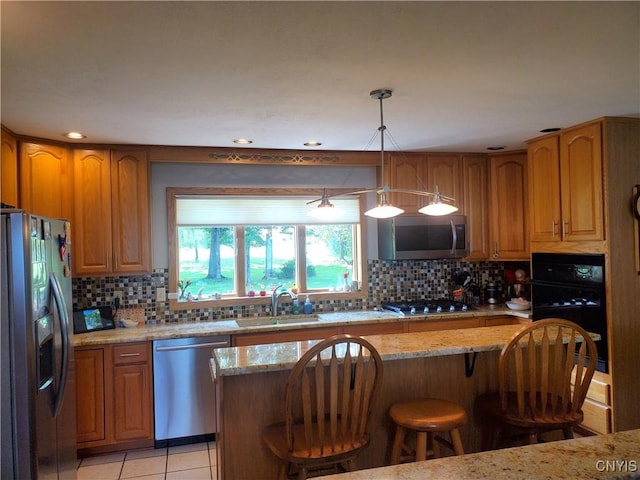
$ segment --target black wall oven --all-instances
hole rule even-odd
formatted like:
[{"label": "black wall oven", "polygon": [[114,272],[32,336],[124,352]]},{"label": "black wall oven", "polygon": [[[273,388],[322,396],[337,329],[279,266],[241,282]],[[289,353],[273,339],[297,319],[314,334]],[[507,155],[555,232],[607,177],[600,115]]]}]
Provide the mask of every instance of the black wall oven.
[{"label": "black wall oven", "polygon": [[534,321],[552,317],[567,319],[581,326],[586,330],[601,335],[601,340],[596,342],[598,353],[597,370],[608,373],[607,322],[605,285],[604,276],[604,255],[592,254],[532,253],[532,316]]}]

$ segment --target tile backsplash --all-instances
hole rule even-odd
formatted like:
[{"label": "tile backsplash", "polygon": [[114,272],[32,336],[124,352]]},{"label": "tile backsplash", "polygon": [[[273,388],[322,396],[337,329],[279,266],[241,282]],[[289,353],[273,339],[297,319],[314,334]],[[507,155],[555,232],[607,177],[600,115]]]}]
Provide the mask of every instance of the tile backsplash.
[{"label": "tile backsplash", "polygon": [[[379,305],[385,301],[416,300],[434,298],[451,298],[451,293],[454,286],[452,278],[453,274],[459,271],[467,272],[482,286],[491,281],[503,282],[505,264],[501,262],[465,262],[450,260],[427,260],[423,261],[409,260],[398,261],[370,260],[368,264],[368,294],[366,299],[314,301],[315,312],[327,312],[368,309]],[[241,317],[268,314],[267,306],[257,305],[236,305],[228,307],[181,310],[170,310],[168,301],[156,301],[156,289],[159,287],[168,288],[168,269],[155,269],[152,275],[84,278],[74,278],[73,283],[74,309],[100,306],[113,305],[116,297],[120,298],[120,309],[144,309],[144,315],[147,323],[189,322],[216,319],[231,319]]]}]

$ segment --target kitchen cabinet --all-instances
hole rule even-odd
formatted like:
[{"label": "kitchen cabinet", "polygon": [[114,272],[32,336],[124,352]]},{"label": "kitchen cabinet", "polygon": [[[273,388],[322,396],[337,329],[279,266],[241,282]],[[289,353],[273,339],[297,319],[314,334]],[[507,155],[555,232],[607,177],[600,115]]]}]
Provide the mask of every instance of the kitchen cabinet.
[{"label": "kitchen cabinet", "polygon": [[37,143],[21,142],[19,146],[19,177],[20,207],[33,214],[55,218],[72,219],[71,199],[72,175],[72,164],[67,148],[60,145]]},{"label": "kitchen cabinet", "polygon": [[528,146],[531,225],[531,241],[559,242],[564,241],[595,241],[604,240],[602,164],[601,123],[596,123],[560,131],[560,133],[529,142]]},{"label": "kitchen cabinet", "polygon": [[527,161],[526,152],[511,153],[495,155],[489,158],[489,192],[490,242],[491,253],[490,260],[529,260],[528,208]]},{"label": "kitchen cabinet", "polygon": [[8,132],[2,129],[1,134],[1,149],[0,153],[1,157],[0,188],[0,201],[5,204],[17,207],[19,206],[18,173],[18,151],[16,139]]},{"label": "kitchen cabinet", "polygon": [[105,369],[104,348],[75,349],[76,379],[76,391],[77,401],[76,405],[77,439],[78,444],[100,441],[105,439]]},{"label": "kitchen cabinet", "polygon": [[[384,183],[392,188],[426,191],[427,162],[426,155],[422,154],[405,153],[403,154],[393,154],[389,155],[389,164],[387,173],[388,181]],[[425,205],[426,197],[404,193],[390,193],[387,200],[393,205],[404,210],[408,214],[416,214],[421,207]]]},{"label": "kitchen cabinet", "polygon": [[[430,153],[427,157],[426,191],[434,192],[438,191],[444,195],[455,199],[460,212],[464,210],[464,200],[462,184],[462,158],[458,155],[431,155]],[[426,204],[431,200],[425,197],[422,203]]]},{"label": "kitchen cabinet", "polygon": [[75,349],[77,376],[76,396],[77,404],[77,435],[78,449],[85,453],[152,446],[154,437],[153,424],[153,379],[150,342],[131,343],[90,347],[80,347]]},{"label": "kitchen cabinet", "polygon": [[117,345],[113,347],[113,382],[114,438],[116,442],[144,438],[153,438],[153,422],[152,371],[150,342],[133,344]]},{"label": "kitchen cabinet", "polygon": [[469,253],[465,260],[485,260],[490,257],[488,231],[489,222],[488,201],[488,161],[486,155],[465,155],[462,159],[462,176],[464,207],[460,210],[467,218],[467,241]]},{"label": "kitchen cabinet", "polygon": [[[435,154],[404,153],[389,155],[388,181],[386,184],[393,188],[422,191],[436,192],[436,188],[444,195],[455,198],[457,206],[462,210],[463,198],[461,175],[461,157],[456,154]],[[431,199],[428,197],[403,193],[391,193],[388,199],[394,206],[404,209],[406,214],[416,214],[420,208],[428,204]]]},{"label": "kitchen cabinet", "polygon": [[149,166],[146,151],[110,150],[86,150],[76,149],[74,153],[74,275],[79,276],[143,273],[151,272]]}]

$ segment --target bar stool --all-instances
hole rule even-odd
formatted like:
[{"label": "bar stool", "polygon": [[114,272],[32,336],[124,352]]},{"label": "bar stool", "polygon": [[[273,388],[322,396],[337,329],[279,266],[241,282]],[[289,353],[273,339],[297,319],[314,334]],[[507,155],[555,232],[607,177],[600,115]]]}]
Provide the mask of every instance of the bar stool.
[{"label": "bar stool", "polygon": [[[448,447],[457,455],[463,455],[464,451],[458,429],[467,422],[467,415],[463,407],[455,403],[438,399],[427,399],[417,401],[400,403],[392,405],[389,414],[396,425],[396,430],[391,457],[391,464],[398,464],[402,460],[413,460],[414,452],[405,443],[405,436],[408,430],[416,432],[416,440],[415,461],[426,460],[431,453],[436,458],[440,456],[440,444]],[[441,434],[449,432],[451,442],[447,441]],[[402,452],[408,452],[410,456],[401,457]],[[428,443],[431,443],[431,450],[428,450]]]}]

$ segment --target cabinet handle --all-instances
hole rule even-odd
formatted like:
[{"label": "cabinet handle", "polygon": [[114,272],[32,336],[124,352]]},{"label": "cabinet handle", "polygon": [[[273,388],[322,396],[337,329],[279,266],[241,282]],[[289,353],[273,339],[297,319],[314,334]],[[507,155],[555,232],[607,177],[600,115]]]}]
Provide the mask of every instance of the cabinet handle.
[{"label": "cabinet handle", "polygon": [[557,224],[557,222],[556,221],[552,221],[552,238],[555,238],[557,234],[556,230]]},{"label": "cabinet handle", "polygon": [[142,355],[139,352],[137,353],[122,353],[118,355],[121,357],[136,357]]},{"label": "cabinet handle", "polygon": [[494,242],[494,252],[493,256],[494,258],[498,258],[499,256],[498,246],[498,242]]},{"label": "cabinet handle", "polygon": [[562,238],[565,238],[567,234],[568,226],[569,222],[567,221],[563,221],[562,224]]}]

